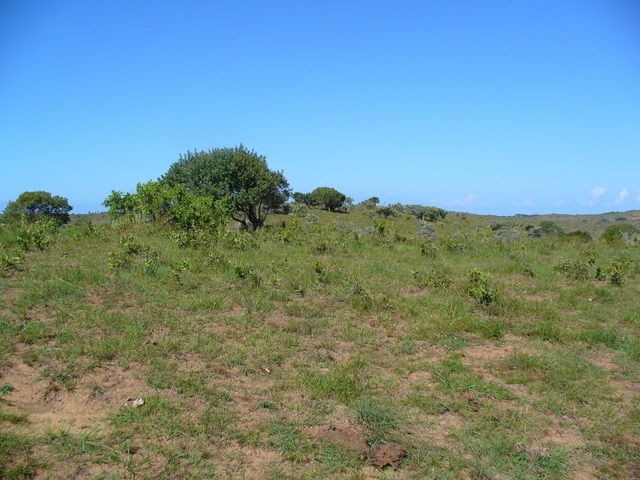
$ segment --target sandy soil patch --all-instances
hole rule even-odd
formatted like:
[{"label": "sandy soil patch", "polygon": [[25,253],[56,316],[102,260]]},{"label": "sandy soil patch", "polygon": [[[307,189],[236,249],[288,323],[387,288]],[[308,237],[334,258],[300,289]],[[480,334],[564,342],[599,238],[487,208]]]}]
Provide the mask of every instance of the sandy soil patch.
[{"label": "sandy soil patch", "polygon": [[31,432],[39,432],[49,429],[63,429],[73,433],[89,428],[101,428],[105,426],[103,421],[107,414],[124,406],[129,398],[144,398],[148,393],[148,389],[136,374],[136,368],[106,367],[96,369],[86,374],[79,380],[76,388],[71,391],[50,389],[50,381],[42,378],[40,370],[24,363],[17,356],[8,360],[0,373],[0,383],[12,385],[13,390],[2,397],[8,402],[6,409],[11,414],[28,414],[28,427]]}]

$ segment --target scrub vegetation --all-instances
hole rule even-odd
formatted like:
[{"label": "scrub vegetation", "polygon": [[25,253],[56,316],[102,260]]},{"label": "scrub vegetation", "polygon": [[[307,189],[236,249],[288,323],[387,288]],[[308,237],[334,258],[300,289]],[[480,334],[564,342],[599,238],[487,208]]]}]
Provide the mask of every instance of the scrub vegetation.
[{"label": "scrub vegetation", "polygon": [[[109,220],[103,215],[72,215],[70,224],[8,222],[0,226],[0,478],[80,478],[449,479],[626,479],[640,476],[640,304],[639,211],[595,216],[487,217],[409,206],[356,205],[338,212],[286,204],[257,230],[212,221],[188,242],[179,223],[159,221],[131,213]],[[375,466],[370,456],[374,448],[392,443],[403,445],[407,456],[385,468]]]}]

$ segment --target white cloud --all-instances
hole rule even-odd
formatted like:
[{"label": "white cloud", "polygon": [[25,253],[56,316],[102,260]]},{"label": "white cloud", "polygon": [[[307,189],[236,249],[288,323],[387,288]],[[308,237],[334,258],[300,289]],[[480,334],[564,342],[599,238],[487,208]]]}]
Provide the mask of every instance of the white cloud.
[{"label": "white cloud", "polygon": [[627,198],[629,197],[629,193],[627,188],[623,188],[621,192],[619,194],[617,198],[615,203],[616,205],[620,205],[624,203]]},{"label": "white cloud", "polygon": [[554,206],[559,207],[565,206],[563,205],[565,204],[564,200],[559,200],[554,203]]},{"label": "white cloud", "polygon": [[604,187],[595,187],[590,192],[592,197],[595,201],[599,200],[606,192],[608,190]]},{"label": "white cloud", "polygon": [[458,199],[452,200],[442,199],[439,203],[445,206],[469,206],[478,198],[475,194],[471,194],[463,199]]},{"label": "white cloud", "polygon": [[590,190],[590,199],[587,201],[580,201],[579,204],[587,206],[593,206],[599,203],[601,198],[608,190],[604,187],[599,187],[597,186]]},{"label": "white cloud", "polygon": [[528,198],[522,202],[514,202],[510,205],[512,206],[517,207],[532,207],[536,205],[534,201],[530,198]]}]

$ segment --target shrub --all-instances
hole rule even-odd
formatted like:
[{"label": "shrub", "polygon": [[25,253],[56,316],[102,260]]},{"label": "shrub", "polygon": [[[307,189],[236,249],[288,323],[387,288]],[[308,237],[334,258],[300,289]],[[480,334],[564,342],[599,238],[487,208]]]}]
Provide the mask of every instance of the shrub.
[{"label": "shrub", "polygon": [[541,222],[539,226],[535,227],[528,228],[529,235],[532,237],[536,237],[538,238],[542,237],[549,236],[559,237],[564,235],[564,230],[552,221],[549,220]]},{"label": "shrub", "polygon": [[433,226],[426,222],[421,220],[417,220],[416,222],[418,229],[418,234],[419,234],[431,240],[438,240],[438,234]]},{"label": "shrub", "polygon": [[489,305],[496,300],[496,294],[491,284],[492,282],[492,276],[477,269],[473,269],[470,273],[468,279],[468,286],[467,288],[469,296],[476,300],[480,305]]},{"label": "shrub", "polygon": [[248,265],[234,265],[233,269],[236,276],[241,279],[247,280],[251,282],[256,286],[260,285],[262,281],[262,277],[255,271],[255,267],[250,264]]},{"label": "shrub", "polygon": [[22,260],[22,256],[16,252],[2,252],[0,255],[0,271],[7,270],[13,270],[17,269],[19,265]]},{"label": "shrub", "polygon": [[157,223],[170,226],[187,233],[180,238],[180,243],[190,244],[201,233],[212,234],[221,230],[226,224],[230,207],[227,199],[218,200],[211,196],[204,196],[193,193],[180,186],[172,186],[159,182],[150,182],[137,185],[135,194],[125,194],[113,191],[109,197],[102,203],[109,208],[109,214],[114,218],[118,218],[128,214],[133,214],[143,221]]},{"label": "shrub", "polygon": [[33,224],[29,224],[18,229],[17,233],[16,240],[21,249],[25,252],[35,249],[38,250],[44,250],[51,242],[50,238],[46,235],[55,231],[57,220],[52,220],[40,219]]},{"label": "shrub", "polygon": [[373,208],[380,203],[380,199],[379,198],[374,196],[361,202],[359,205],[366,208]]},{"label": "shrub", "polygon": [[296,203],[308,206],[308,207],[312,206],[312,201],[310,193],[293,192],[292,197]]},{"label": "shrub", "polygon": [[416,219],[425,221],[434,222],[440,219],[444,220],[448,212],[442,209],[435,207],[428,207],[420,205],[408,205],[404,207],[404,211],[409,214],[414,216]]},{"label": "shrub", "polygon": [[434,241],[432,240],[427,240],[427,241],[420,244],[420,248],[421,254],[429,258],[435,259],[435,258],[437,254],[437,247]]},{"label": "shrub", "polygon": [[53,221],[57,224],[69,223],[69,212],[74,208],[68,204],[68,199],[58,196],[52,196],[51,193],[43,191],[30,191],[22,193],[15,201],[9,202],[4,210],[3,221],[16,221],[24,218],[28,223],[33,223],[41,219],[48,219]]},{"label": "shrub", "polygon": [[373,225],[378,235],[384,235],[391,226],[392,224],[393,223],[387,220],[375,220]]},{"label": "shrub", "polygon": [[450,273],[447,271],[440,271],[432,269],[425,272],[419,271],[412,271],[412,275],[417,286],[422,288],[427,287],[441,290],[449,288],[453,283]]},{"label": "shrub", "polygon": [[382,216],[386,218],[391,217],[396,217],[399,213],[391,207],[389,206],[385,206],[387,207],[380,207],[377,209],[377,213]]},{"label": "shrub", "polygon": [[288,214],[289,216],[294,218],[299,217],[306,217],[310,210],[308,206],[304,203],[300,203],[296,202],[297,203],[293,203],[290,207],[290,210]]},{"label": "shrub", "polygon": [[591,269],[591,264],[584,259],[570,260],[563,258],[558,261],[558,262],[553,268],[553,270],[563,274],[569,278],[576,280],[585,280],[589,278]]},{"label": "shrub", "polygon": [[603,271],[603,269],[599,269],[599,279],[603,280],[608,279],[613,285],[622,285],[629,271],[631,263],[631,260],[623,257],[616,257],[610,261]]},{"label": "shrub", "polygon": [[272,171],[268,168],[266,158],[240,144],[238,147],[212,149],[208,151],[190,152],[179,158],[159,180],[164,185],[186,191],[192,195],[206,199],[210,202],[224,201],[228,207],[227,213],[245,228],[257,229],[262,227],[268,214],[283,205],[290,195],[289,185],[282,172]]},{"label": "shrub", "polygon": [[621,223],[608,226],[600,238],[603,241],[609,244],[631,243],[638,240],[639,231],[637,227],[627,223]]},{"label": "shrub", "polygon": [[504,242],[514,242],[519,240],[523,233],[517,230],[504,226],[498,229],[497,229],[495,234],[497,238]]},{"label": "shrub", "polygon": [[440,242],[448,252],[455,253],[461,253],[465,251],[467,247],[466,240],[464,236],[460,234],[455,234],[450,237],[442,238]]},{"label": "shrub", "polygon": [[582,242],[584,243],[589,242],[593,240],[591,235],[588,231],[584,230],[578,230],[567,233],[564,237],[566,240],[570,240],[578,242]]},{"label": "shrub", "polygon": [[344,194],[330,187],[320,187],[309,193],[312,205],[324,205],[324,208],[329,211],[335,211],[342,207],[346,198]]}]

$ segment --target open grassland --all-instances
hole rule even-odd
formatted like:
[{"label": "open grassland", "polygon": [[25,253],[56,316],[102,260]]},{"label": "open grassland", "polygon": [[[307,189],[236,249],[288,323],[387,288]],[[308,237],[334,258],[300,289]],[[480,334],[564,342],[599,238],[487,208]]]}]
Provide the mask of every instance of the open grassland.
[{"label": "open grassland", "polygon": [[[0,230],[4,254],[0,281],[0,478],[405,479],[627,479],[640,477],[640,250],[637,243],[608,244],[576,237],[529,238],[521,226],[540,223],[536,218],[501,218],[511,227],[508,236],[490,228],[491,219],[461,214],[430,224],[438,240],[421,237],[413,220],[405,216],[385,220],[363,211],[341,214],[314,211],[307,218],[271,217],[271,225],[255,234],[233,230],[196,246],[180,247],[170,231],[129,221],[98,226],[82,221],[56,231],[21,239],[7,225]],[[384,469],[372,465],[370,448],[391,443],[406,447],[407,457]],[[566,220],[577,229],[598,229],[576,217]],[[10,253],[21,246],[29,251],[19,260]]]}]

